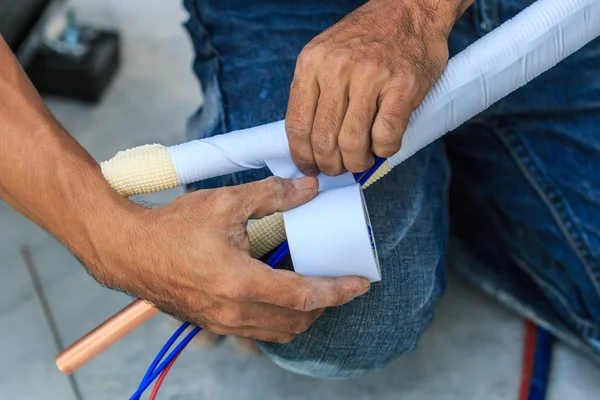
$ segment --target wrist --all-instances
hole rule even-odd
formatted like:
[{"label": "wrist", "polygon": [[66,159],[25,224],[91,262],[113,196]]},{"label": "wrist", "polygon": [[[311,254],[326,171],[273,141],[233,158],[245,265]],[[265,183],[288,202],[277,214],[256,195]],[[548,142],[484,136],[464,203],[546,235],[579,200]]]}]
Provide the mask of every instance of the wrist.
[{"label": "wrist", "polygon": [[[437,33],[441,34],[446,41],[453,27],[465,11],[473,4],[475,0],[371,0],[368,3],[377,6],[387,6],[388,10],[383,13],[388,17],[397,17],[397,23],[402,24],[406,24],[406,10],[416,13],[416,18],[420,23],[426,32]],[[409,22],[415,24],[414,20]]]},{"label": "wrist", "polygon": [[116,204],[110,210],[106,210],[98,225],[90,228],[89,245],[86,251],[86,256],[92,256],[87,260],[82,260],[90,272],[98,282],[107,287],[125,292],[130,295],[150,301],[154,299],[156,289],[165,277],[163,273],[165,266],[169,264],[162,259],[163,253],[160,249],[160,221],[161,209],[150,209],[121,198],[130,204]]},{"label": "wrist", "polygon": [[50,232],[68,247],[86,266],[95,277],[98,272],[112,270],[114,266],[111,260],[115,253],[127,251],[119,246],[124,246],[138,216],[143,214],[147,209],[119,195],[106,181],[97,162],[88,155],[79,153],[76,148],[62,154],[55,164],[53,181],[58,205],[55,213],[49,213],[51,219],[44,222]]}]

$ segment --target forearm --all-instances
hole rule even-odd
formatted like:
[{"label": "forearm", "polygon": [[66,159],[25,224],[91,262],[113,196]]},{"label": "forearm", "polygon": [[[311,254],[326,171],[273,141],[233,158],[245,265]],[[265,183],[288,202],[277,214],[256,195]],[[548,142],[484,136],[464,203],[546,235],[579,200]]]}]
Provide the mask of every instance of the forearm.
[{"label": "forearm", "polygon": [[127,213],[127,209],[133,205],[110,188],[103,178],[98,164],[65,130],[54,118],[38,95],[2,38],[0,36],[0,197],[22,214],[55,236],[69,247],[88,264],[96,261],[96,245],[98,240],[108,240],[105,232]]}]

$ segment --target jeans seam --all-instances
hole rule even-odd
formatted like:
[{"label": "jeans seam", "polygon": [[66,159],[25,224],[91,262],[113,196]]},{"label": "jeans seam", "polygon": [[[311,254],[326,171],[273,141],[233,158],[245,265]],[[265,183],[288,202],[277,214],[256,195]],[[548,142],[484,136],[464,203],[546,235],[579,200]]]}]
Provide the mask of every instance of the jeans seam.
[{"label": "jeans seam", "polygon": [[526,179],[537,194],[547,207],[570,247],[582,264],[587,272],[588,277],[595,289],[597,295],[600,297],[600,288],[594,272],[599,268],[593,265],[595,260],[590,259],[590,251],[587,249],[580,236],[572,227],[576,225],[573,219],[569,214],[566,206],[563,201],[553,188],[548,185],[541,182],[541,174],[535,164],[525,152],[524,148],[512,133],[494,131],[509,152]]}]

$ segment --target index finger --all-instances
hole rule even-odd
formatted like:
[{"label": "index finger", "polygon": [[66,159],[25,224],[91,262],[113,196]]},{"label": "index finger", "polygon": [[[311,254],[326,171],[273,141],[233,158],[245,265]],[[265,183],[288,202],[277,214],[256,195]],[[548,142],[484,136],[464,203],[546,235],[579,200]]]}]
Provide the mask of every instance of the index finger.
[{"label": "index finger", "polygon": [[316,78],[306,72],[300,72],[298,66],[291,86],[285,122],[286,132],[290,148],[291,155],[294,162],[300,171],[309,176],[313,176],[318,175],[319,171],[314,157],[311,142],[311,135],[313,123],[320,91],[318,85]]},{"label": "index finger", "polygon": [[273,269],[255,259],[255,264],[251,273],[251,281],[248,301],[267,303],[286,308],[302,311],[311,311],[317,309],[342,305],[367,292],[370,287],[370,282],[365,277],[347,276],[334,278],[330,277],[306,277],[291,271]]}]

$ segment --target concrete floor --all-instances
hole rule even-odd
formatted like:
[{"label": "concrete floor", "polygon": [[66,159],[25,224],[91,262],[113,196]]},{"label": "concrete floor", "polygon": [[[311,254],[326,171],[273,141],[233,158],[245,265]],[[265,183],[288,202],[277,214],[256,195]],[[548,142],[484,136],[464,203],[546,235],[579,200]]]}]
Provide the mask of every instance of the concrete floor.
[{"label": "concrete floor", "polygon": [[[276,367],[264,357],[240,357],[226,344],[215,349],[189,348],[174,367],[161,392],[162,399],[302,399],[513,400],[517,398],[523,329],[523,322],[452,276],[448,292],[439,304],[436,319],[424,336],[419,349],[377,373],[354,380],[341,382],[319,381],[294,375]],[[53,363],[53,357],[59,348],[69,344],[131,300],[127,296],[99,287],[62,245],[0,202],[0,355],[0,399],[120,399],[129,397],[155,354],[175,328],[173,321],[165,316],[157,317],[84,367],[71,378],[60,375]],[[201,101],[199,88],[190,71],[191,52],[188,40],[180,24],[186,18],[178,3],[159,0],[79,0],[74,2],[84,19],[120,27],[124,37],[124,63],[119,75],[100,105],[95,107],[57,99],[46,100],[65,127],[100,161],[109,158],[118,151],[141,144],[156,142],[168,145],[184,140],[185,121]],[[559,343],[555,351],[548,399],[553,400],[585,400],[600,398],[600,369]],[[166,203],[182,192],[172,191],[147,197],[151,201]]]}]

